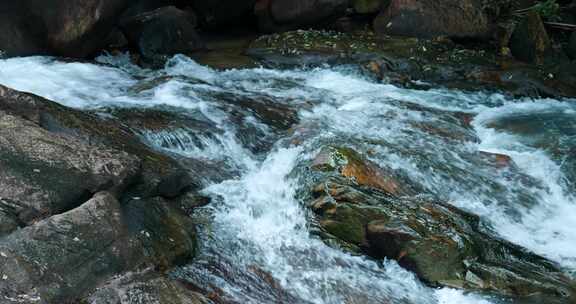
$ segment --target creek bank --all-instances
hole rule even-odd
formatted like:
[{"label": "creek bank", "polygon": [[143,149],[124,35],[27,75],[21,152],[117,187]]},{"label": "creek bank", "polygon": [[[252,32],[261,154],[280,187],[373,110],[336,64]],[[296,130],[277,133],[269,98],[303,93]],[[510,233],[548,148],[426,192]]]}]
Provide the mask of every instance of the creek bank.
[{"label": "creek bank", "polygon": [[386,82],[411,88],[425,89],[441,86],[453,89],[472,90],[499,90],[515,96],[530,96],[569,97],[576,96],[576,63],[567,62],[562,59],[556,60],[550,58],[541,66],[527,64],[508,57],[502,57],[487,49],[470,49],[457,44],[448,39],[439,38],[433,39],[422,39],[407,37],[378,36],[370,32],[344,33],[329,31],[306,31],[301,30],[259,37],[251,44],[246,53],[269,66],[282,67],[330,64],[359,64],[371,75]]},{"label": "creek bank", "polygon": [[[0,86],[0,143],[0,166],[0,217],[3,223],[0,238],[0,272],[4,278],[0,284],[0,296],[3,303],[38,303],[73,302],[84,298],[107,281],[132,271],[148,268],[155,269],[159,278],[166,271],[189,260],[195,253],[196,234],[193,221],[184,213],[184,205],[194,205],[195,196],[183,195],[195,188],[189,176],[193,173],[183,169],[176,161],[149,148],[131,131],[114,120],[61,106],[43,98]],[[174,176],[181,182],[173,184]],[[121,303],[135,303],[128,300]]]}]

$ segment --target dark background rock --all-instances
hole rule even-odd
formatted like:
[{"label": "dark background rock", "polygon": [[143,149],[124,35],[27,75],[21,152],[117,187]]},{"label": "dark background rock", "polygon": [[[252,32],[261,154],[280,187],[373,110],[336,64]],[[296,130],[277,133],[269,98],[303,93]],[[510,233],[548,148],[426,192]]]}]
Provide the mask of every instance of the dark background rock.
[{"label": "dark background rock", "polygon": [[439,36],[447,36],[453,38],[464,38],[487,39],[491,36],[493,28],[492,20],[487,11],[483,1],[479,0],[446,0],[442,1],[432,0],[392,0],[388,6],[382,8],[381,12],[374,21],[374,29],[379,34],[397,35],[429,38]]},{"label": "dark background rock", "polygon": [[292,29],[312,27],[325,25],[330,22],[344,15],[348,4],[348,0],[259,0],[256,5],[256,13],[258,17],[261,30],[267,32],[284,31]]},{"label": "dark background rock", "polygon": [[161,8],[131,17],[123,21],[121,27],[130,44],[135,48],[147,59],[153,59],[163,56],[169,56],[181,53],[187,53],[199,50],[204,48],[204,44],[196,31],[196,17],[190,12],[184,11],[172,6]]},{"label": "dark background rock", "polygon": [[576,31],[571,34],[567,49],[567,51],[568,55],[571,59],[576,60]]},{"label": "dark background rock", "polygon": [[351,0],[351,4],[355,12],[359,14],[375,14],[379,12],[381,8],[382,7],[386,7],[390,4],[390,0]]},{"label": "dark background rock", "polygon": [[[195,252],[195,224],[185,213],[182,206],[191,204],[185,194],[191,183],[190,173],[181,167],[173,160],[152,150],[141,142],[138,136],[114,120],[104,119],[92,114],[67,108],[37,96],[16,91],[0,86],[0,192],[0,250],[1,254],[0,273],[9,275],[9,279],[0,281],[0,294],[15,298],[24,294],[23,303],[69,303],[77,301],[114,276],[145,268],[164,271],[191,259]],[[178,198],[177,202],[167,201],[157,195],[163,195]],[[176,185],[161,186],[175,181]]]},{"label": "dark background rock", "polygon": [[192,7],[199,17],[199,21],[203,28],[210,30],[226,30],[226,26],[255,27],[254,10],[254,6],[257,0],[213,0],[209,1],[201,0],[188,0],[187,4],[188,4]]},{"label": "dark background rock", "polygon": [[84,57],[97,53],[104,45],[104,38],[108,36],[117,21],[117,19],[130,2],[126,0],[89,0],[67,1],[43,0],[25,0],[21,1],[1,1],[0,6],[0,49],[6,52],[7,56],[21,56],[37,54],[47,54],[74,57]]},{"label": "dark background rock", "polygon": [[545,28],[539,15],[535,12],[529,12],[516,27],[510,41],[510,48],[514,57],[525,62],[536,63],[542,63],[545,53],[551,49],[551,43]]}]

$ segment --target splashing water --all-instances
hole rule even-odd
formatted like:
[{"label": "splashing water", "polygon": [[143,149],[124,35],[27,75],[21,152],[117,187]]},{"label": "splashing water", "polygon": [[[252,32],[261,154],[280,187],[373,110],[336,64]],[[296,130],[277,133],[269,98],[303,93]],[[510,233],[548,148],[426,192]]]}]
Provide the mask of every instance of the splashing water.
[{"label": "splashing water", "polygon": [[[375,162],[402,171],[435,195],[459,207],[480,215],[484,223],[500,236],[556,261],[568,270],[576,270],[576,201],[569,177],[576,173],[570,157],[576,136],[576,124],[570,129],[553,117],[561,116],[576,122],[576,106],[568,101],[542,100],[512,100],[498,94],[476,93],[442,90],[416,91],[374,82],[361,76],[349,67],[306,70],[285,70],[257,69],[217,71],[199,65],[186,57],[176,56],[160,71],[147,71],[128,64],[125,57],[100,57],[100,62],[107,64],[67,63],[40,57],[0,60],[0,83],[20,90],[32,92],[72,107],[95,110],[107,108],[148,108],[201,115],[215,128],[209,138],[194,130],[139,130],[149,144],[186,157],[225,161],[243,172],[239,178],[208,183],[203,193],[214,197],[214,202],[203,210],[210,220],[204,229],[201,254],[192,264],[179,270],[177,274],[197,284],[222,291],[226,300],[243,303],[264,303],[288,301],[319,303],[492,303],[500,300],[449,289],[431,289],[420,283],[412,274],[390,261],[373,261],[330,247],[309,232],[310,216],[297,197],[298,178],[291,175],[297,164],[310,158],[313,152],[326,143],[344,143],[367,155]],[[291,143],[288,133],[277,128],[255,110],[238,116],[238,102],[225,102],[227,94],[240,98],[274,100],[274,106],[298,109],[299,127],[293,132],[305,134],[297,144]],[[245,144],[247,133],[258,133],[256,139],[273,139],[269,149],[253,151]],[[513,165],[497,166],[480,152],[496,153],[509,156]],[[546,129],[537,128],[544,139],[539,141],[530,133],[537,118],[545,123]]]}]

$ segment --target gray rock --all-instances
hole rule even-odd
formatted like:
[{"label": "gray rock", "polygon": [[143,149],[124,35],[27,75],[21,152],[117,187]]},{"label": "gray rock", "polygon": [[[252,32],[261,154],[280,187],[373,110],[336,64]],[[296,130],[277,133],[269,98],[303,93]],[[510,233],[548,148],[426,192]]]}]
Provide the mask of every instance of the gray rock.
[{"label": "gray rock", "polygon": [[[168,184],[176,178],[191,182],[189,174],[173,160],[154,151],[140,141],[138,136],[114,120],[67,108],[37,96],[0,87],[0,303],[75,303],[115,276],[140,269],[149,268],[164,271],[191,259],[195,251],[195,225],[178,204],[185,202],[186,183],[159,187],[160,183]],[[159,296],[163,288],[150,289],[150,297]],[[175,198],[175,202],[164,200],[161,194]],[[156,273],[158,280],[162,280],[162,273]]]},{"label": "gray rock", "polygon": [[[72,137],[52,133],[29,121],[0,111],[0,185],[0,197],[10,200],[21,206],[16,215],[30,209],[40,216],[47,216],[71,209],[82,203],[94,193],[103,190],[119,193],[134,180],[140,170],[140,159],[125,152],[101,145],[89,145]],[[28,217],[27,222],[35,219]]]},{"label": "gray rock", "polygon": [[196,17],[190,12],[184,11],[172,6],[168,6],[140,14],[122,21],[121,26],[124,34],[132,45],[138,49],[145,59],[152,60],[156,59],[160,56],[170,56],[181,53],[188,53],[199,50],[204,48],[204,44],[200,37],[196,31]]}]

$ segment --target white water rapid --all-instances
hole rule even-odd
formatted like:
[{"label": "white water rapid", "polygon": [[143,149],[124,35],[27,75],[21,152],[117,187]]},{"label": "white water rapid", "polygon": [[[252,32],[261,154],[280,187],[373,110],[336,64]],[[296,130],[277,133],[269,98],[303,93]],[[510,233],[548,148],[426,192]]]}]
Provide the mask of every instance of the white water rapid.
[{"label": "white water rapid", "polygon": [[[432,289],[419,282],[415,276],[392,261],[373,261],[329,246],[310,232],[310,214],[297,196],[299,177],[292,173],[298,163],[310,158],[324,143],[345,143],[380,164],[400,170],[438,197],[480,216],[484,224],[497,235],[557,262],[569,272],[576,271],[576,192],[571,179],[576,173],[576,105],[574,101],[510,99],[498,94],[461,92],[441,89],[424,91],[413,90],[377,83],[349,67],[296,70],[253,69],[218,71],[202,66],[183,56],[174,57],[163,70],[151,71],[130,65],[127,56],[99,57],[100,64],[64,62],[44,57],[19,58],[0,60],[0,84],[39,95],[74,108],[105,112],[111,109],[155,109],[200,117],[211,127],[206,129],[140,130],[143,139],[160,149],[186,157],[206,161],[231,172],[228,179],[205,178],[204,194],[213,198],[212,203],[199,211],[207,222],[203,225],[200,256],[192,263],[175,273],[203,287],[221,290],[227,301],[238,303],[389,303],[485,304],[502,302],[498,298],[446,288]],[[222,101],[222,96],[254,99],[263,98],[282,107],[293,109],[299,122],[289,132],[276,130],[273,125],[252,112],[238,116],[237,104]],[[480,151],[508,155],[515,165],[502,167],[477,157]],[[268,145],[254,147],[246,142],[265,140]]]}]

